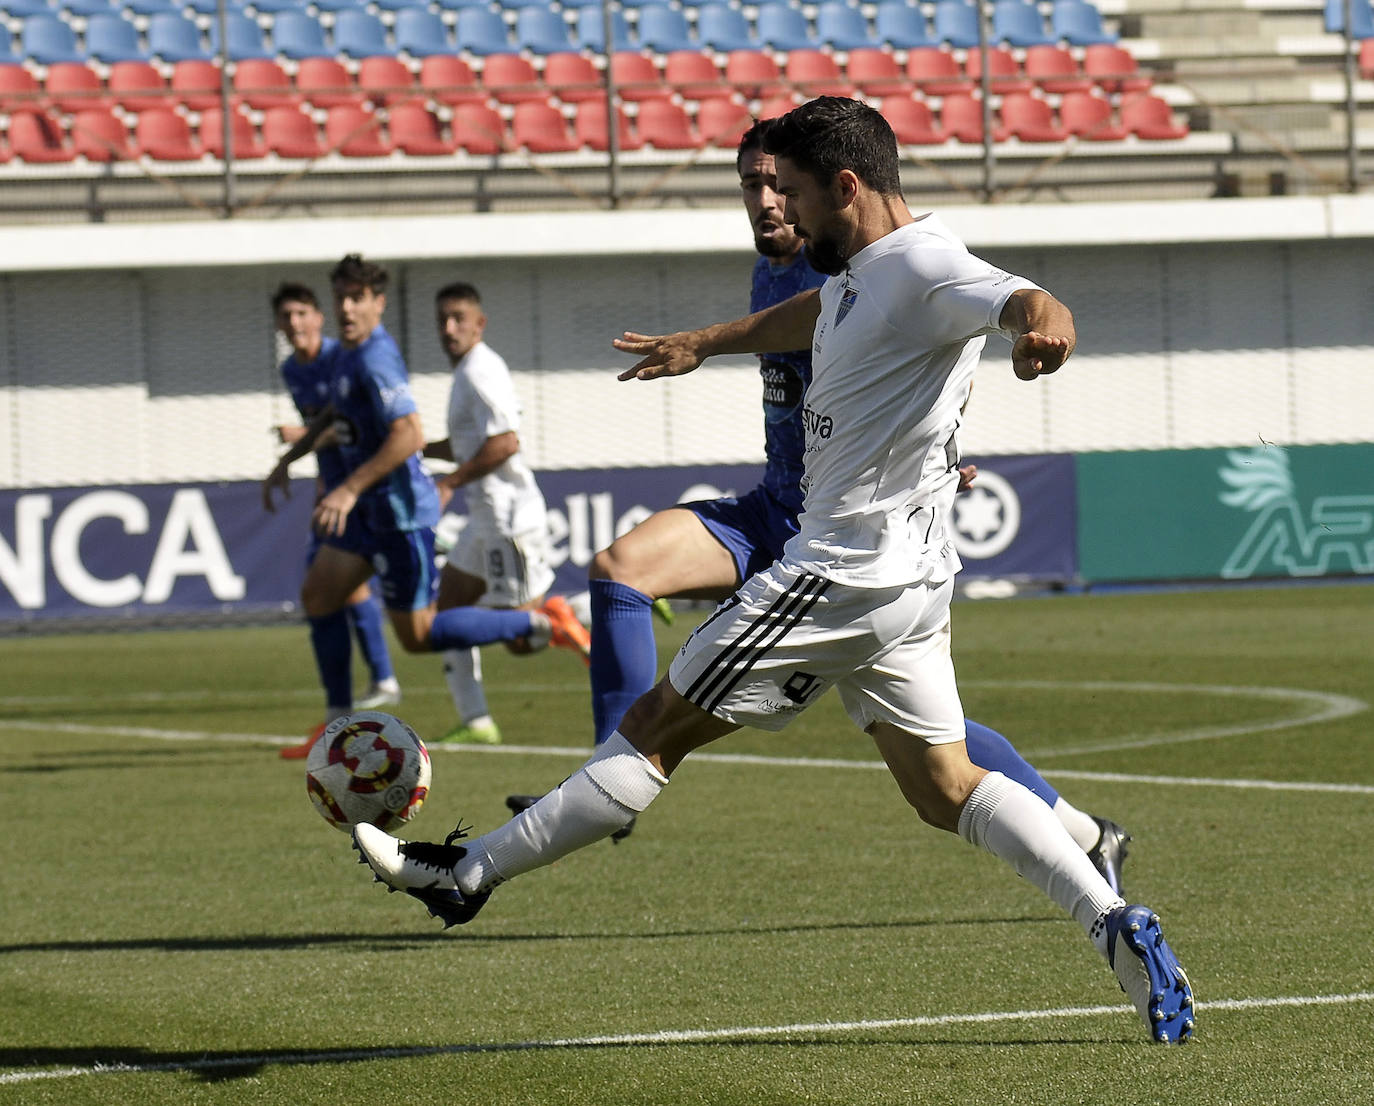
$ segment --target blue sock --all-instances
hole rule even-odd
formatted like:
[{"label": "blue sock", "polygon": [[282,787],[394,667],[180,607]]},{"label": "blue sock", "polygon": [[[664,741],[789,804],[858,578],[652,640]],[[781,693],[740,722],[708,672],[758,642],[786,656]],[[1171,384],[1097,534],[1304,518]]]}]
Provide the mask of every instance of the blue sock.
[{"label": "blue sock", "polygon": [[384,633],[381,607],[375,595],[370,595],[367,600],[348,606],[347,613],[365,661],[370,671],[373,682],[378,682],[395,677]]},{"label": "blue sock", "polygon": [[657,671],[657,658],[652,617],[652,598],[633,588],[610,580],[592,579],[589,583],[591,614],[590,675],[596,744],[601,744],[616,730],[624,714],[639,696],[653,687]]},{"label": "blue sock", "polygon": [[326,697],[326,707],[350,708],[352,701],[351,644],[349,620],[345,610],[341,609],[328,615],[309,618],[310,636],[320,678]]},{"label": "blue sock", "polygon": [[509,641],[528,636],[531,632],[531,612],[522,610],[492,609],[477,607],[458,607],[438,612],[432,624],[430,632],[430,649],[435,652],[472,647],[499,641]]},{"label": "blue sock", "polygon": [[969,758],[975,764],[990,771],[997,771],[1020,783],[1053,808],[1060,794],[1024,759],[1003,735],[966,717],[966,742]]}]

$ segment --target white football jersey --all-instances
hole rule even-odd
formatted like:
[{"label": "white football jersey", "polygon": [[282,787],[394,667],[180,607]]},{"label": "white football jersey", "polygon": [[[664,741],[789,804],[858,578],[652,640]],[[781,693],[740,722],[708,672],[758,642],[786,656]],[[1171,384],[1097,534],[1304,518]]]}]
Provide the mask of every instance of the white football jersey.
[{"label": "white football jersey", "polygon": [[[484,342],[478,342],[454,367],[448,415],[449,439],[455,461],[464,461],[474,456],[489,437],[520,429],[521,406],[505,360]],[[517,452],[490,474],[464,485],[470,524],[493,529],[508,537],[547,527],[546,503],[522,452]]]},{"label": "white football jersey", "polygon": [[855,255],[844,272],[827,280],[820,292],[820,313],[813,336],[813,378],[805,397],[805,501],[798,534],[786,546],[786,560],[820,576],[856,586],[877,587],[944,582],[961,567],[946,526],[958,480],[958,430],[986,333],[1000,332],[999,317],[1012,291],[1038,287],[1030,281],[1004,272],[969,253],[961,241],[935,216],[927,215],[884,236]]}]

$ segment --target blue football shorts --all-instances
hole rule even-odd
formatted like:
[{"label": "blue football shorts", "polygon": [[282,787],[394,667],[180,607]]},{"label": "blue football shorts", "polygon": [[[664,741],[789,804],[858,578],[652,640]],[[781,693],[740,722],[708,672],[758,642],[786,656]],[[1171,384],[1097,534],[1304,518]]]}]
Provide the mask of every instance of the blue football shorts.
[{"label": "blue football shorts", "polygon": [[788,508],[768,489],[761,485],[742,496],[689,502],[676,505],[696,514],[708,531],[724,546],[734,559],[739,580],[746,580],[778,560],[787,541],[798,532],[796,512]]}]

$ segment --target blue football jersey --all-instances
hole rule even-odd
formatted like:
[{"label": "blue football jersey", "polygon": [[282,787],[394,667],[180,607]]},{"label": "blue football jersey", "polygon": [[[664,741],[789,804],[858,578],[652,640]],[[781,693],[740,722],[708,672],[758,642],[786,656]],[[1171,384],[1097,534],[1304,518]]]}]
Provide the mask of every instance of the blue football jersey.
[{"label": "blue football jersey", "polygon": [[[345,473],[351,473],[376,454],[390,433],[391,422],[417,411],[401,352],[388,332],[380,324],[363,344],[355,348],[338,348],[330,383],[330,399],[336,414],[334,428]],[[417,452],[362,495],[356,508],[374,532],[415,530],[435,526],[440,514],[436,489]]]},{"label": "blue football jersey", "polygon": [[[329,403],[330,383],[335,355],[339,347],[337,339],[324,337],[319,355],[313,360],[303,363],[294,353],[281,363],[280,372],[284,383],[303,422],[308,425]],[[327,490],[334,488],[343,480],[345,473],[337,448],[328,447],[315,452],[320,476]]]}]

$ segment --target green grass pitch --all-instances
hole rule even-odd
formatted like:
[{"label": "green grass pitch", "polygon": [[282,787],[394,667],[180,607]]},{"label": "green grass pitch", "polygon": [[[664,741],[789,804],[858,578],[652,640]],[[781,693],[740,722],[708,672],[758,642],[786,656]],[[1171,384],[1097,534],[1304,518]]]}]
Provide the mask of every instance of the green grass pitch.
[{"label": "green grass pitch", "polygon": [[[1116,818],[1136,836],[1125,873],[1130,896],[1156,908],[1196,987],[1199,1037],[1182,1049],[1151,1046],[1111,975],[1076,925],[992,858],[919,823],[831,695],[781,734],[739,733],[688,761],[624,845],[599,844],[499,889],[475,923],[446,933],[414,902],[372,884],[341,835],[311,811],[298,763],[279,760],[275,746],[316,722],[320,699],[302,626],[0,639],[0,1104],[646,1104],[1033,1104],[1304,1106],[1374,1102],[1374,711],[1374,587],[1334,586],[1073,597],[956,604],[955,649],[967,714],[1005,732],[1077,806]],[[523,659],[485,650],[489,695],[508,742],[502,750],[436,751],[432,796],[407,833],[440,838],[460,816],[484,830],[503,818],[506,793],[549,788],[575,768],[591,733],[585,668],[566,651]],[[398,656],[406,719],[429,735],[451,721],[437,659]],[[659,636],[665,661],[695,621],[690,614]]]}]

